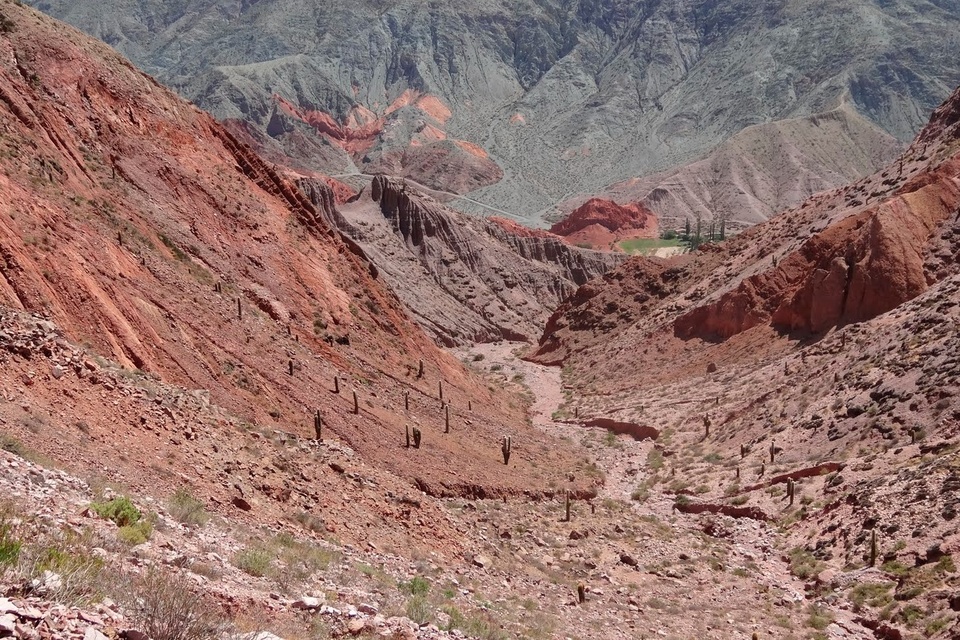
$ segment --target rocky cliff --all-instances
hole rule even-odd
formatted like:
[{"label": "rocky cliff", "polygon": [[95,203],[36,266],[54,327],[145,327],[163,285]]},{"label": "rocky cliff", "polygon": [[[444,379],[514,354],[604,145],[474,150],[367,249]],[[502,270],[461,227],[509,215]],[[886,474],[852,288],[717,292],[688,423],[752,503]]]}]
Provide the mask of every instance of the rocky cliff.
[{"label": "rocky cliff", "polygon": [[578,287],[622,261],[621,257],[572,247],[553,234],[526,229],[504,221],[476,219],[444,208],[406,181],[377,176],[370,186],[369,195],[339,207],[329,220],[346,236],[356,243],[377,265],[398,296],[405,301],[418,321],[441,343],[451,345],[507,339],[528,340],[539,334],[551,310]]},{"label": "rocky cliff", "polygon": [[612,201],[599,198],[592,198],[573,211],[561,221],[553,225],[549,231],[566,238],[569,243],[601,248],[616,248],[616,243],[622,240],[633,238],[656,238],[658,233],[657,216],[642,203],[618,204]]},{"label": "rocky cliff", "polygon": [[636,340],[645,331],[669,331],[684,342],[696,338],[719,343],[762,326],[786,335],[819,336],[837,326],[869,320],[900,306],[957,271],[955,227],[960,216],[960,145],[958,141],[960,90],[935,111],[931,119],[907,151],[883,171],[844,188],[819,195],[720,246],[707,245],[694,254],[666,262],[630,262],[578,291],[551,317],[536,357],[553,364],[602,344],[609,346],[608,332],[623,333],[622,341]]}]

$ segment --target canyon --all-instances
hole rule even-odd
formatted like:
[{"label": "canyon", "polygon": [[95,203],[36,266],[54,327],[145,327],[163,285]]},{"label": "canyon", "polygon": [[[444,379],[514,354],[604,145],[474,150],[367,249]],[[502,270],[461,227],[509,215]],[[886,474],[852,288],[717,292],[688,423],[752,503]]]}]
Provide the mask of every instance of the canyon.
[{"label": "canyon", "polygon": [[[880,95],[855,82],[854,104],[875,106],[882,136],[845,107],[829,117],[804,115],[791,126],[833,137],[859,126],[863,162],[822,182],[798,167],[844,165],[841,155],[790,152],[792,184],[769,172],[772,190],[729,237],[667,258],[627,256],[619,242],[654,239],[718,193],[695,177],[675,188],[700,204],[665,212],[628,183],[630,162],[549,230],[524,227],[513,217],[477,217],[452,209],[455,195],[512,166],[472,145],[461,115],[426,90],[441,74],[367,112],[340,94],[341,118],[329,120],[320,100],[264,97],[268,124],[208,114],[135,68],[113,49],[17,1],[0,0],[0,590],[0,636],[27,638],[457,638],[957,638],[960,462],[960,88],[940,105],[903,149],[915,120],[891,81]],[[197,33],[217,34],[218,15],[237,16],[229,42],[245,39],[259,56],[284,43],[272,5],[147,5],[137,14],[105,11],[99,25],[145,57],[153,32],[173,29],[156,53],[190,65],[177,73],[205,80]],[[609,45],[619,24],[630,34],[697,14],[703,32],[722,42],[726,28],[759,15],[774,25],[810,7],[804,4],[726,5],[711,13],[695,3],[650,3],[641,21],[620,3],[597,2],[593,13],[581,2],[577,18]],[[529,26],[542,46],[516,50],[519,74],[532,102],[573,62],[598,54],[584,45],[584,32],[552,33],[547,13]],[[462,184],[410,164],[425,146]],[[465,15],[494,25],[498,6],[475,15],[437,6],[429,16]],[[396,26],[401,5],[363,3]],[[228,77],[276,73],[273,57]],[[400,156],[379,145],[387,131],[399,131]],[[418,60],[390,65],[398,86]],[[827,105],[826,78],[806,104]],[[729,145],[768,137],[742,128]],[[348,171],[327,171],[321,158],[342,159]],[[254,17],[263,37],[252,40],[245,21]],[[71,15],[89,21],[89,8],[76,2]],[[915,88],[941,84],[933,70]],[[156,626],[158,610],[176,625]]]}]

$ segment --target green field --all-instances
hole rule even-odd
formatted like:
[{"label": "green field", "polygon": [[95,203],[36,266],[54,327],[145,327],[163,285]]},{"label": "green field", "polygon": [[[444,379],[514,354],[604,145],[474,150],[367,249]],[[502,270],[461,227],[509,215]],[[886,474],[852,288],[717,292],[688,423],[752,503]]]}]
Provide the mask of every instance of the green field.
[{"label": "green field", "polygon": [[649,255],[657,249],[669,247],[685,247],[687,243],[678,238],[674,239],[644,238],[623,240],[619,245],[627,254],[634,254]]}]

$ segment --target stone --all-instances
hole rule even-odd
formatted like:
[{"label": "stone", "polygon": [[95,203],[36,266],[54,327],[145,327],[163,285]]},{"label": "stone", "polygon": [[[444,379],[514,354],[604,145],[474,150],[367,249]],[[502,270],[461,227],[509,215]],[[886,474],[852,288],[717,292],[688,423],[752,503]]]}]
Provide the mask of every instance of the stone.
[{"label": "stone", "polygon": [[119,636],[125,640],[150,640],[146,633],[133,629],[128,629],[120,632]]},{"label": "stone", "polygon": [[84,632],[84,640],[109,640],[109,638],[94,627],[89,625]]},{"label": "stone", "polygon": [[347,628],[350,633],[354,635],[360,634],[364,629],[366,625],[366,620],[361,618],[356,619],[352,620],[348,623]]},{"label": "stone", "polygon": [[478,567],[485,568],[491,566],[492,562],[490,558],[486,556],[482,555],[476,555],[473,559],[473,564]]},{"label": "stone", "polygon": [[624,564],[634,567],[638,566],[638,561],[627,553],[620,553],[620,561]]},{"label": "stone", "polygon": [[16,626],[16,618],[12,613],[8,613],[0,616],[0,636],[9,636],[14,634]]},{"label": "stone", "polygon": [[369,615],[376,615],[379,613],[377,607],[373,605],[366,603],[362,603],[357,606],[357,610],[362,613]]},{"label": "stone", "polygon": [[305,596],[295,601],[291,604],[292,608],[300,610],[315,610],[320,608],[323,603],[319,598]]}]

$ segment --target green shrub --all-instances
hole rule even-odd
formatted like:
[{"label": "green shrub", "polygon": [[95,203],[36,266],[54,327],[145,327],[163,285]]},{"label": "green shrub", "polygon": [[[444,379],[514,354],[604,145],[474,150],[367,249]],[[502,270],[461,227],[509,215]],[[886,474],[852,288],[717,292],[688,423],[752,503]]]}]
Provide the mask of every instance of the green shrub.
[{"label": "green shrub", "polygon": [[790,571],[796,576],[802,579],[809,579],[814,577],[823,570],[823,566],[812,554],[800,546],[790,551],[789,555],[790,561]]},{"label": "green shrub", "polygon": [[0,515],[0,568],[14,565],[19,558],[22,546],[22,542],[14,538],[12,525],[7,522],[5,515]]},{"label": "green shrub", "polygon": [[209,516],[206,512],[203,503],[184,488],[180,488],[173,494],[168,503],[168,511],[173,518],[182,524],[193,527],[201,527],[209,520]]},{"label": "green shrub", "polygon": [[401,582],[397,584],[400,591],[414,596],[421,595],[425,595],[430,590],[430,584],[428,580],[421,576],[416,576],[408,582]]},{"label": "green shrub", "polygon": [[151,538],[153,531],[153,525],[148,519],[142,519],[133,524],[120,527],[117,534],[118,538],[124,543],[130,546],[136,546],[144,543]]},{"label": "green shrub", "polygon": [[419,625],[425,624],[431,621],[433,617],[432,607],[424,595],[415,595],[407,602],[405,610],[406,616],[415,622]]},{"label": "green shrub", "polygon": [[107,502],[97,502],[91,503],[90,508],[102,518],[111,520],[117,525],[121,527],[131,525],[139,521],[141,517],[141,513],[126,496],[121,496]]},{"label": "green shrub", "polygon": [[273,555],[267,550],[260,547],[254,547],[245,549],[237,553],[233,560],[233,564],[238,568],[250,575],[256,577],[263,577],[270,571],[273,561]]}]

